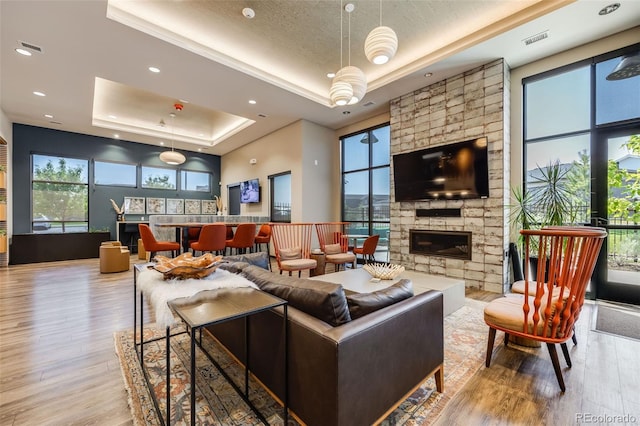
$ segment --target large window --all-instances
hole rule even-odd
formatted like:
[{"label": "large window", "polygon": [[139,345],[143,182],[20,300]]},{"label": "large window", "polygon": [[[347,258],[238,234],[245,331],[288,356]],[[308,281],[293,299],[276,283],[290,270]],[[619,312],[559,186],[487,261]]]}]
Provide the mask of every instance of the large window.
[{"label": "large window", "polygon": [[99,185],[124,186],[129,187],[136,187],[136,178],[137,166],[134,164],[128,164],[111,162],[95,161],[94,164],[94,184]]},{"label": "large window", "polygon": [[291,222],[291,172],[286,172],[275,175],[269,176],[270,188],[271,195],[270,200],[270,211],[271,221],[276,222]]},{"label": "large window", "polygon": [[32,159],[32,231],[37,232],[84,232],[88,230],[88,160],[33,154]]},{"label": "large window", "polygon": [[193,171],[183,170],[181,173],[181,190],[187,191],[210,192],[210,188],[211,174],[204,172],[197,172]]},{"label": "large window", "polygon": [[141,182],[142,188],[176,190],[176,179],[177,171],[174,169],[151,167],[143,166],[141,175],[142,175]]},{"label": "large window", "polygon": [[349,233],[354,234],[368,235],[379,234],[380,237],[376,259],[382,260],[379,255],[387,252],[390,216],[390,125],[384,125],[341,138],[342,154],[342,221],[350,222]]}]

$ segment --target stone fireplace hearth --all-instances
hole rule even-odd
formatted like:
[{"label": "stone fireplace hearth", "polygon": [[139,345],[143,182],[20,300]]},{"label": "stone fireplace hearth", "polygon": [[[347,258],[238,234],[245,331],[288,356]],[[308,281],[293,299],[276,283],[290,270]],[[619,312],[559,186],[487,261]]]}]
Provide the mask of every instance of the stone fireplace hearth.
[{"label": "stone fireplace hearth", "polygon": [[409,252],[415,254],[433,256],[438,256],[456,259],[471,260],[472,232],[439,231],[410,229],[410,243]]}]

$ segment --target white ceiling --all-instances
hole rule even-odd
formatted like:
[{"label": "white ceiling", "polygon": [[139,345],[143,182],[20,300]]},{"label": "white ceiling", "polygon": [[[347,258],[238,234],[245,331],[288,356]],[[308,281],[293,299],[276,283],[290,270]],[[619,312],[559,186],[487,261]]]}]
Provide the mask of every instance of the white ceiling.
[{"label": "white ceiling", "polygon": [[[598,11],[614,1],[584,0],[513,0],[397,1],[382,0],[382,23],[395,29],[399,40],[399,52],[387,65],[369,65],[362,49],[367,32],[379,24],[379,1],[354,0],[355,10],[351,15],[351,44],[348,43],[348,15],[344,13],[344,66],[349,61],[367,74],[368,92],[360,104],[333,108],[328,99],[330,80],[325,74],[340,67],[340,0],[203,1],[165,0],[23,1],[1,0],[0,5],[0,107],[13,122],[108,137],[118,133],[121,139],[157,145],[172,140],[177,148],[222,155],[301,118],[336,129],[388,110],[388,100],[503,56],[512,68],[632,27],[640,23],[640,0],[619,0],[620,8],[610,15],[599,16]],[[22,41],[43,48],[28,58],[13,51]],[[527,47],[522,40],[548,30],[547,38]],[[185,107],[172,120],[173,104],[181,99]],[[256,16],[250,20],[242,16],[242,7],[254,8]],[[162,70],[156,74],[147,71],[150,65]],[[45,92],[46,97],[33,96],[33,91]]]}]

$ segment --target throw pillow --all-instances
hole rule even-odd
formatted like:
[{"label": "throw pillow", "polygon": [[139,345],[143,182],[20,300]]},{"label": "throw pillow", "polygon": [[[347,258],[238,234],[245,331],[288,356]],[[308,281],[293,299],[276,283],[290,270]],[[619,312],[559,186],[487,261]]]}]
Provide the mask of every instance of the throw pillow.
[{"label": "throw pillow", "polygon": [[412,284],[410,280],[403,279],[387,288],[371,293],[364,293],[352,294],[346,297],[349,308],[350,315],[353,320],[406,299],[413,296]]},{"label": "throw pillow", "polygon": [[[221,259],[224,261],[233,262],[240,262],[258,266],[264,269],[269,269],[269,255],[265,252],[259,252],[253,253],[244,254],[229,256],[225,256]],[[243,267],[246,265],[240,265]]]},{"label": "throw pillow", "polygon": [[302,251],[300,247],[295,247],[291,248],[284,248],[279,250],[280,258],[282,260],[291,260],[298,259],[302,258]]},{"label": "throw pillow", "polygon": [[325,247],[325,254],[330,255],[334,254],[338,254],[342,252],[341,247],[339,243],[335,243],[337,244],[326,244]]},{"label": "throw pillow", "polygon": [[343,287],[338,284],[292,277],[276,274],[251,265],[242,270],[243,276],[256,284],[261,290],[286,300],[290,306],[317,318],[333,326],[338,326],[351,320],[346,298]]}]

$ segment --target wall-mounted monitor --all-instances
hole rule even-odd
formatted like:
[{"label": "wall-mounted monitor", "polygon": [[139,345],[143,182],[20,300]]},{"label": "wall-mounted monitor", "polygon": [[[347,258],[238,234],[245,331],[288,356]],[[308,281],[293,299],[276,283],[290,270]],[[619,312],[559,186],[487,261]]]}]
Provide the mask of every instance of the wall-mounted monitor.
[{"label": "wall-mounted monitor", "polygon": [[430,199],[452,199],[485,198],[489,196],[488,155],[488,145],[486,136],[476,139],[400,154],[394,155],[393,159],[395,194],[395,201],[412,201]]},{"label": "wall-mounted monitor", "polygon": [[242,203],[260,203],[260,192],[259,179],[255,178],[257,179],[253,179],[241,182],[240,187],[241,194],[240,201]]}]

